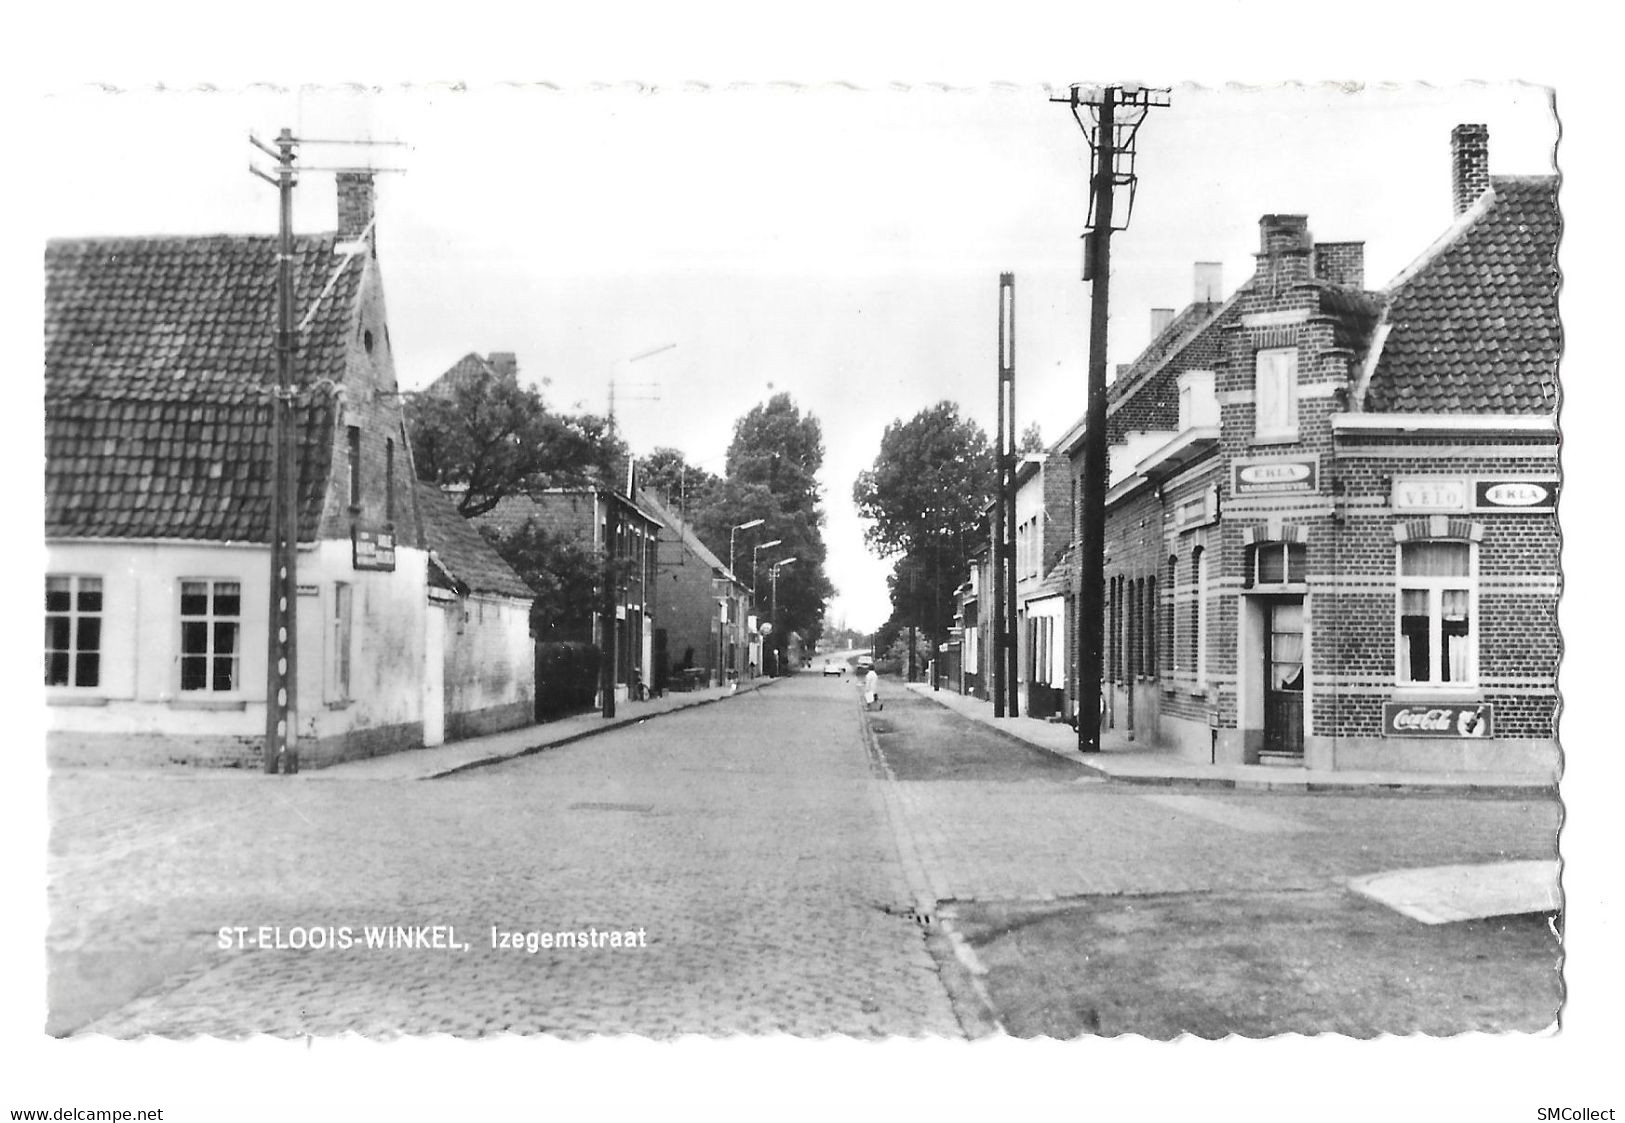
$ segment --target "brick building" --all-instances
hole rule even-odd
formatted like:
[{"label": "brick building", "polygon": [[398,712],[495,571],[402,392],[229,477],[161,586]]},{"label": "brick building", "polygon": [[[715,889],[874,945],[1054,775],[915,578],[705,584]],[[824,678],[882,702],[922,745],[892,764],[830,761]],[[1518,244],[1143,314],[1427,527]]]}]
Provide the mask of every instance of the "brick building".
[{"label": "brick building", "polygon": [[608,555],[618,576],[613,621],[607,615],[601,590],[595,595],[590,620],[578,630],[560,629],[551,638],[593,643],[615,660],[616,698],[625,699],[635,685],[650,686],[653,682],[660,522],[627,496],[606,486],[557,487],[502,498],[491,510],[474,518],[476,525],[489,526],[506,536],[530,523],[556,539],[575,541],[601,557]]},{"label": "brick building", "polygon": [[1321,769],[1508,770],[1555,775],[1559,588],[1557,368],[1561,334],[1556,305],[1556,179],[1490,177],[1485,129],[1467,124],[1452,134],[1456,220],[1424,254],[1381,291],[1365,290],[1360,243],[1315,243],[1303,215],[1264,215],[1255,275],[1220,304],[1207,288],[1114,383],[1109,411],[1112,466],[1107,517],[1106,722],[1199,760],[1302,763]]},{"label": "brick building", "polygon": [[[265,715],[271,458],[268,389],[275,381],[277,239],[273,236],[76,238],[49,242],[45,256],[46,611],[45,676],[50,760],[54,763],[203,763],[254,766],[260,761]],[[375,242],[371,176],[345,172],[338,177],[339,230],[294,238],[293,267],[297,335],[298,513],[298,729],[301,762],[308,767],[420,745],[423,740],[428,561],[399,400]]]},{"label": "brick building", "polygon": [[647,492],[639,490],[638,504],[660,523],[654,648],[656,659],[653,683],[660,690],[667,686],[659,653],[666,653],[667,670],[691,668],[713,686],[742,675],[748,650],[747,624],[750,600],[749,589],[702,542],[685,521]]}]

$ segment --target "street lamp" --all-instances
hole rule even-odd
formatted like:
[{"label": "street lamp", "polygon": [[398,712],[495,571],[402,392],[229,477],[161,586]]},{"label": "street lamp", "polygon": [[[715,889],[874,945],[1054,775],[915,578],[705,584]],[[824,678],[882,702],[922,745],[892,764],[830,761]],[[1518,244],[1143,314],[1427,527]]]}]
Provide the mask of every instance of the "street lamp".
[{"label": "street lamp", "polygon": [[763,524],[766,520],[760,517],[746,522],[732,526],[730,530],[729,571],[730,577],[735,576],[735,555],[734,547],[736,531],[755,528]]},{"label": "street lamp", "polygon": [[782,640],[778,626],[776,604],[776,594],[778,574],[781,569],[795,563],[798,559],[793,556],[773,563],[770,567],[771,597],[770,602],[770,618],[773,623],[774,646],[773,644],[775,675],[781,670],[779,653]]},{"label": "street lamp", "polygon": [[757,558],[761,550],[773,547],[782,544],[783,539],[776,539],[754,546],[752,554],[752,575],[751,590],[753,601],[755,594],[755,587],[757,576]]}]

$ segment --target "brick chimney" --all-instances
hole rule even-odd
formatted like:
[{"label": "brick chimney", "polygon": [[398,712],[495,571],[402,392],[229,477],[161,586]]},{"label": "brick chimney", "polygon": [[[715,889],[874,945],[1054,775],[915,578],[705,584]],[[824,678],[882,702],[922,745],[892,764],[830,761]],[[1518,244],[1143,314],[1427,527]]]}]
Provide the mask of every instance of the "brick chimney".
[{"label": "brick chimney", "polygon": [[1222,262],[1196,262],[1194,272],[1194,289],[1193,300],[1197,303],[1218,303],[1223,300],[1222,287]]},{"label": "brick chimney", "polygon": [[374,217],[374,178],[372,172],[358,171],[341,171],[336,174],[338,230],[340,242],[354,241],[360,237]]},{"label": "brick chimney", "polygon": [[1258,276],[1275,290],[1308,281],[1311,277],[1311,262],[1313,243],[1305,215],[1283,215],[1267,214],[1260,218],[1260,251],[1258,255]]},{"label": "brick chimney", "polygon": [[1152,308],[1150,315],[1150,336],[1153,341],[1160,337],[1163,332],[1172,324],[1175,313],[1172,308]]},{"label": "brick chimney", "polygon": [[1314,247],[1314,271],[1317,278],[1330,284],[1349,289],[1363,289],[1363,242],[1329,242],[1317,243]]},{"label": "brick chimney", "polygon": [[516,353],[510,352],[491,352],[487,359],[494,372],[505,381],[516,381],[517,375],[517,362]]},{"label": "brick chimney", "polygon": [[1459,217],[1489,188],[1488,153],[1488,130],[1485,124],[1458,124],[1451,132],[1453,213]]}]

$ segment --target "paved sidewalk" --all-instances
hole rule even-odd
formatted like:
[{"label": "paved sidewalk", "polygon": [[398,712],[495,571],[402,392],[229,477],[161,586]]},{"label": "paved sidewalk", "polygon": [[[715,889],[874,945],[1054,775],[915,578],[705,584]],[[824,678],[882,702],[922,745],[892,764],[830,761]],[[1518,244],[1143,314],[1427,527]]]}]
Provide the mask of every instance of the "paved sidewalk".
[{"label": "paved sidewalk", "polygon": [[325,768],[301,771],[295,778],[312,781],[357,780],[411,780],[432,779],[537,752],[638,723],[660,715],[740,697],[779,680],[764,677],[741,682],[736,691],[723,686],[688,692],[673,692],[643,701],[617,701],[615,718],[606,719],[597,710],[507,731],[434,746],[342,763]]},{"label": "paved sidewalk", "polygon": [[1084,756],[1077,752],[1077,733],[1069,724],[1025,717],[994,719],[992,703],[948,690],[933,690],[929,683],[900,683],[890,682],[892,690],[902,686],[976,721],[1032,745],[1081,763],[1087,770],[1108,779],[1131,784],[1198,786],[1256,790],[1317,791],[1441,791],[1526,797],[1558,790],[1555,781],[1525,773],[1475,772],[1326,771],[1268,765],[1209,764],[1183,759],[1171,750],[1153,749],[1129,740],[1122,731],[1110,730],[1103,733],[1101,753]]}]

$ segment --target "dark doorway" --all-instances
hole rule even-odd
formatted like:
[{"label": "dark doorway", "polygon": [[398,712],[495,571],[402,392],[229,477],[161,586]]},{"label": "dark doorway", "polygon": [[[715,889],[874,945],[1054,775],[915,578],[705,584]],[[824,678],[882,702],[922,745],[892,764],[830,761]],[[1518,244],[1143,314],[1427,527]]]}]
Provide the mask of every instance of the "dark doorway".
[{"label": "dark doorway", "polygon": [[1263,753],[1276,757],[1302,758],[1304,749],[1304,668],[1305,634],[1304,605],[1301,597],[1271,601],[1266,604],[1265,650],[1264,733]]}]

